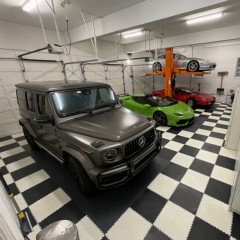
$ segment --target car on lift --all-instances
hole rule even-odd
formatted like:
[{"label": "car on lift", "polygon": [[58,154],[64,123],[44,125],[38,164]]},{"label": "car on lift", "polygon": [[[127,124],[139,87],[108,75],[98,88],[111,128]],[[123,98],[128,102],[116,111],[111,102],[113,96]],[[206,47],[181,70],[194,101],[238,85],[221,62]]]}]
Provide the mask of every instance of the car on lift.
[{"label": "car on lift", "polygon": [[[216,63],[205,59],[197,58],[189,58],[181,54],[177,53],[173,53],[173,63],[172,65],[179,68],[179,69],[184,70],[191,72],[206,71],[214,70],[216,67]],[[164,53],[160,55],[159,55],[156,61],[152,64],[152,68],[153,72],[163,71],[162,70],[162,68],[165,67],[165,53]]]},{"label": "car on lift", "polygon": [[[173,93],[172,92],[172,97],[177,100],[185,103],[193,109],[200,106],[211,106],[215,103],[216,99],[216,98],[208,94],[201,93],[197,92],[193,92],[193,91],[186,87],[175,87]],[[161,90],[154,91],[153,90],[152,95],[156,96],[165,94],[165,90],[163,89]]]},{"label": "car on lift", "polygon": [[21,118],[19,122],[23,129],[23,132],[28,143],[33,150],[42,148],[62,164],[66,164],[79,184],[80,189],[83,193],[88,194],[92,193],[96,189],[103,189],[121,185],[125,183],[146,167],[149,162],[155,157],[160,150],[161,146],[161,132],[155,129],[156,122],[122,107],[116,95],[109,84],[93,82],[71,82],[65,83],[64,81],[52,82],[20,83],[16,85],[17,89],[17,98]]},{"label": "car on lift", "polygon": [[130,109],[130,110],[154,119],[157,123],[157,125],[161,126],[165,126],[165,125],[178,127],[182,126],[186,126],[194,122],[195,118],[194,117],[194,111],[187,105],[172,98],[164,96],[163,97],[159,96],[153,96],[150,94],[133,94],[135,95],[122,96],[118,96],[121,102],[123,107]]}]

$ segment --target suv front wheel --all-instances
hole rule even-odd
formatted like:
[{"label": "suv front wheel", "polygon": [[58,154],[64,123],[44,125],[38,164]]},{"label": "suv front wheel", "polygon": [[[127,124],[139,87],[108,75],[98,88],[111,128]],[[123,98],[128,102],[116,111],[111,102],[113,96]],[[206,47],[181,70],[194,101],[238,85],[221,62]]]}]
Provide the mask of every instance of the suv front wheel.
[{"label": "suv front wheel", "polygon": [[92,182],[79,162],[74,158],[70,156],[69,159],[69,166],[70,170],[74,177],[77,181],[79,185],[80,191],[87,195],[89,195],[95,191],[95,188]]}]

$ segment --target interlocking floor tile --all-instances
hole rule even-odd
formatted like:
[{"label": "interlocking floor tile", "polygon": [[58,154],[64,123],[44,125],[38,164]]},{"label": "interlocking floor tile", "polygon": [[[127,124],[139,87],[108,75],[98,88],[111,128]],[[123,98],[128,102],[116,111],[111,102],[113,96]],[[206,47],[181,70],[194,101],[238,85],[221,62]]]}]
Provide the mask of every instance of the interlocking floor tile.
[{"label": "interlocking floor tile", "polygon": [[219,155],[217,159],[216,165],[226,168],[230,170],[234,170],[235,168],[235,164],[236,160],[231,158],[226,157]]},{"label": "interlocking floor tile", "polygon": [[234,184],[233,183],[234,176],[235,172],[232,170],[227,169],[220,166],[215,165],[211,174],[211,178],[213,178],[220,181],[230,185]]},{"label": "interlocking floor tile", "polygon": [[190,169],[194,170],[195,171],[203,174],[207,176],[210,176],[212,172],[214,165],[210,163],[208,163],[204,161],[200,160],[196,158],[192,163],[190,167]]},{"label": "interlocking floor tile", "polygon": [[157,239],[161,240],[159,239],[164,240],[171,240],[171,238],[170,238],[154,226],[151,227],[151,228],[144,239],[145,240],[152,240]]},{"label": "interlocking floor tile", "polygon": [[231,234],[231,229],[233,213],[229,211],[228,210],[228,205],[218,200],[207,195],[203,195],[200,205],[197,212],[197,216],[206,222],[210,224],[220,230],[229,235]]},{"label": "interlocking floor tile", "polygon": [[156,227],[165,234],[169,237],[173,239],[184,240],[186,240],[194,220],[194,215],[170,201],[168,201],[154,223],[155,228]]}]

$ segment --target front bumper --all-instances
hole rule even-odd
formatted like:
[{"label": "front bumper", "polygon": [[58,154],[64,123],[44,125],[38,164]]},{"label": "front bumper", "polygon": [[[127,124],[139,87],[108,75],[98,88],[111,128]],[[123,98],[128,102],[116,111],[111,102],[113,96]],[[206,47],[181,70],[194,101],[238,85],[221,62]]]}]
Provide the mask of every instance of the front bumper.
[{"label": "front bumper", "polygon": [[122,164],[113,167],[109,169],[105,169],[105,170],[97,168],[91,170],[90,172],[91,178],[95,180],[95,184],[98,189],[103,189],[125,184],[125,183],[146,167],[150,162],[157,154],[160,151],[161,147],[161,143],[157,140],[150,144],[147,149],[138,153],[131,158],[126,162]]}]

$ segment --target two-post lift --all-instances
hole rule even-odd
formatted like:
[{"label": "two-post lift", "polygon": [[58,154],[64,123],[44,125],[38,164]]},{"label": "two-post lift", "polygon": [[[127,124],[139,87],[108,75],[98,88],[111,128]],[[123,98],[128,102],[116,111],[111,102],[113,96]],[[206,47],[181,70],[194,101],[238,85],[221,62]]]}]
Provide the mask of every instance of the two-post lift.
[{"label": "two-post lift", "polygon": [[171,78],[173,74],[204,74],[204,72],[189,72],[185,70],[182,70],[172,64],[173,62],[173,48],[166,48],[165,53],[165,67],[162,68],[162,71],[156,72],[147,72],[146,74],[147,76],[154,75],[163,75],[164,77],[164,82],[165,96],[173,97],[172,96]]}]

